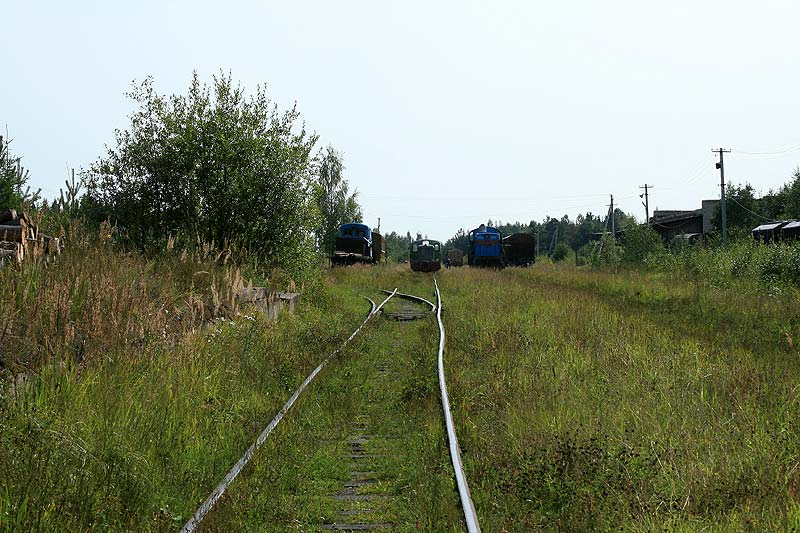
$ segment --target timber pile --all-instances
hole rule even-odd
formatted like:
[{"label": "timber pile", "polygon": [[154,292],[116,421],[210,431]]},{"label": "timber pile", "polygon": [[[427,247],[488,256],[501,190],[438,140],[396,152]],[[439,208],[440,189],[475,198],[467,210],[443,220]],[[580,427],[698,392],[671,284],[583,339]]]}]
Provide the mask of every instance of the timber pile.
[{"label": "timber pile", "polygon": [[21,264],[25,258],[36,258],[46,256],[54,256],[61,253],[61,245],[59,239],[45,235],[40,235],[36,226],[25,213],[19,213],[14,209],[0,211],[0,264],[7,263]]},{"label": "timber pile", "polygon": [[249,287],[240,289],[238,296],[240,303],[252,305],[259,309],[268,316],[270,320],[276,321],[280,314],[284,310],[290,314],[294,313],[300,298],[300,293],[280,292],[263,287]]}]

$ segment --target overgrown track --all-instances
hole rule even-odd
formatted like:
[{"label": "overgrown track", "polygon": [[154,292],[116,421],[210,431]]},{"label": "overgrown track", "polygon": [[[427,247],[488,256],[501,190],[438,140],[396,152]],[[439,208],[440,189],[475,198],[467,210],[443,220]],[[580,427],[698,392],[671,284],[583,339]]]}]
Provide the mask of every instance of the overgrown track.
[{"label": "overgrown track", "polygon": [[269,435],[273,431],[309,384],[331,359],[335,357],[363,328],[370,319],[377,314],[380,310],[396,293],[396,289],[386,297],[381,304],[376,307],[374,302],[367,298],[371,305],[371,310],[360,326],[346,339],[342,345],[333,352],[315,368],[292,395],[269,424],[245,453],[226,475],[224,479],[201,505],[190,519],[181,529],[181,533],[186,533],[194,531],[205,516],[209,511],[223,495],[232,481],[240,474],[242,470],[252,458],[255,452],[264,442]]},{"label": "overgrown track", "polygon": [[[430,344],[430,326],[391,326],[388,321],[380,330],[373,330],[353,352],[358,357],[341,360],[327,378],[315,385],[314,402],[324,415],[322,425],[300,431],[318,435],[315,457],[330,465],[343,465],[327,472],[346,470],[347,480],[342,474],[323,484],[332,487],[323,492],[299,488],[286,494],[294,507],[329,510],[306,515],[302,520],[313,529],[352,531],[387,529],[406,530],[415,523],[420,529],[420,516],[415,510],[409,513],[408,480],[403,481],[402,469],[427,470],[413,454],[419,448],[420,425],[397,398],[413,398],[420,379],[411,377],[423,370],[407,357],[416,352],[429,370],[423,373],[430,379],[429,391],[435,390]],[[444,423],[435,439],[427,445],[428,465],[438,464],[445,486],[453,476],[446,474],[452,464],[459,496],[450,488],[448,511],[436,505],[423,512],[432,515],[426,528],[456,530],[465,526],[472,533],[480,530],[462,464],[446,387],[443,358],[445,337],[441,314],[441,294],[434,278],[437,304],[415,295],[383,290],[388,295],[379,306],[367,297],[372,307],[365,320],[342,345],[315,368],[258,438],[180,531],[193,531],[216,503],[313,379],[362,329],[372,317],[382,313],[385,318],[406,322],[436,314],[439,333],[437,371]],[[235,528],[241,514],[260,513],[247,501],[253,501],[249,494],[261,492],[258,479],[264,479],[263,471],[255,477],[248,474],[245,485],[234,492],[234,504],[228,496],[202,529]],[[346,376],[353,376],[352,384],[345,390],[336,388],[343,369]],[[429,417],[436,419],[437,403],[433,394],[428,405]],[[339,399],[317,397],[326,388],[339,395]],[[281,521],[271,518],[263,526],[279,528]],[[308,401],[297,415],[302,419],[308,416]],[[269,459],[274,465],[283,462],[284,452],[280,451],[280,460]],[[464,519],[463,524],[458,516],[459,499]],[[396,296],[392,309],[383,307]],[[450,464],[446,461],[445,445],[449,448]],[[269,445],[286,451],[277,441]],[[273,497],[269,506],[282,505]],[[298,428],[292,428],[296,440]],[[340,409],[344,402],[349,408]]]},{"label": "overgrown track", "polygon": [[462,506],[469,533],[480,533],[480,528],[463,467],[460,450],[451,412],[445,376],[443,358],[445,343],[445,332],[441,317],[442,301],[437,281],[434,277],[435,290],[437,298],[436,312],[440,335],[438,353],[438,369],[442,406],[446,423],[450,452]]}]

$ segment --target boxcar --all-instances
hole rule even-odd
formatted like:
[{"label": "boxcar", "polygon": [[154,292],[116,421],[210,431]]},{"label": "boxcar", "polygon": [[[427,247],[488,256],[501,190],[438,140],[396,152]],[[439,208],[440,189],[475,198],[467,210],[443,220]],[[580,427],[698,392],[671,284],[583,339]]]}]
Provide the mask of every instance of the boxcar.
[{"label": "boxcar", "polygon": [[430,272],[434,272],[440,270],[441,266],[441,243],[438,241],[427,239],[413,241],[410,245],[410,266],[413,271]]},{"label": "boxcar", "polygon": [[374,263],[384,263],[386,260],[386,242],[384,237],[376,230],[372,230],[372,257]]},{"label": "boxcar", "polygon": [[514,233],[507,236],[502,239],[504,251],[504,260],[506,265],[521,266],[529,266],[535,262],[536,246],[536,237],[528,233]]},{"label": "boxcar", "polygon": [[450,249],[447,254],[447,258],[449,259],[451,266],[456,266],[458,267],[463,266],[463,262],[464,252],[459,249]]},{"label": "boxcar", "polygon": [[382,261],[385,248],[384,240],[379,233],[371,230],[367,225],[360,223],[350,223],[340,225],[335,243],[335,251],[330,258],[332,266],[349,265],[359,263],[373,264]]},{"label": "boxcar", "polygon": [[468,257],[468,264],[471,266],[494,266],[503,268],[504,264],[502,240],[502,234],[497,228],[482,226],[469,232],[468,237],[469,248]]}]

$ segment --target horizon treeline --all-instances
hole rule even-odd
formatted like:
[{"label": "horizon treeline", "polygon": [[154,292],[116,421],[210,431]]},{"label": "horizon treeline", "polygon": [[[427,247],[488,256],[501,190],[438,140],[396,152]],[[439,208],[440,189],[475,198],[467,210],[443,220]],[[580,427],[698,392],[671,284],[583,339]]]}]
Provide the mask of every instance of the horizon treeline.
[{"label": "horizon treeline", "polygon": [[[339,224],[363,220],[363,209],[344,176],[343,155],[331,146],[317,148],[319,136],[306,130],[296,106],[281,112],[261,85],[249,94],[230,75],[222,72],[206,84],[194,73],[186,94],[158,94],[152,77],[133,85],[127,95],[136,106],[125,129],[114,131],[115,143],[79,174],[79,182],[67,181],[67,194],[48,202],[29,186],[30,176],[22,164],[22,157],[11,153],[9,138],[0,142],[0,209],[12,208],[64,214],[96,226],[109,223],[114,229],[114,239],[121,245],[144,252],[163,250],[168,241],[187,248],[202,243],[217,249],[232,249],[255,258],[267,269],[280,269],[298,278],[319,261],[319,256],[332,253]],[[772,220],[800,219],[800,168],[785,185],[758,198],[751,184],[727,184],[728,226],[733,235],[743,235],[759,224]],[[505,234],[523,232],[537,235],[539,253],[551,256],[561,245],[577,251],[591,241],[593,234],[609,230],[608,216],[586,212],[571,219],[569,215],[530,222],[485,221]],[[387,257],[394,262],[407,261],[411,232],[386,232]],[[467,233],[473,227],[461,229],[444,241],[444,248],[467,250]],[[628,229],[639,224],[634,217],[617,208],[614,213],[615,228]],[[714,223],[720,228],[719,208]]]},{"label": "horizon treeline", "polygon": [[[755,196],[755,188],[749,183],[740,184],[728,183],[726,187],[726,204],[727,226],[733,237],[750,237],[751,230],[761,224],[779,220],[800,219],[800,167],[784,185],[759,197]],[[489,219],[485,224],[499,229],[503,235],[521,232],[539,236],[539,250],[542,255],[553,255],[560,244],[567,244],[571,250],[579,250],[593,240],[592,235],[598,233],[611,230],[607,214],[602,216],[588,212],[572,219],[566,214],[559,218],[546,217],[541,223],[533,220],[526,224],[521,222],[506,223]],[[628,214],[617,208],[614,214],[615,226],[617,230],[627,230],[644,223],[639,223],[633,215]],[[467,232],[474,228],[466,231],[462,228],[444,242],[445,250],[456,248],[466,252],[468,248]],[[721,227],[721,208],[717,207],[712,222],[717,232]]]}]

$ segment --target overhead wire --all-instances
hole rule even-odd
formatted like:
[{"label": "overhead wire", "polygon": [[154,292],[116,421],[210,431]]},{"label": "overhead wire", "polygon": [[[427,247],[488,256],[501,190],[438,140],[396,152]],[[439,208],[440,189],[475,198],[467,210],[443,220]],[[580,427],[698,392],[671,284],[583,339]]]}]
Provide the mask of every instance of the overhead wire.
[{"label": "overhead wire", "polygon": [[[461,213],[454,215],[412,215],[405,213],[391,213],[386,216],[393,216],[411,218],[426,220],[457,219],[467,217],[473,217],[477,218],[487,216],[486,213]],[[523,212],[507,213],[503,214],[499,217],[489,216],[489,218],[514,218],[528,215],[536,208],[531,208],[531,210]],[[551,208],[549,209],[568,210],[583,209],[598,206],[598,204],[596,203],[574,206],[564,206],[557,208]]]},{"label": "overhead wire", "polygon": [[691,176],[682,183],[691,184],[696,182],[706,174],[707,174],[711,167],[710,166],[709,157],[704,157],[692,172]]},{"label": "overhead wire", "polygon": [[725,200],[730,200],[746,211],[764,220],[773,222],[777,220],[767,217],[755,212],[743,205],[734,198],[728,196]]},{"label": "overhead wire", "polygon": [[[408,200],[471,200],[496,200],[500,201],[518,199],[519,195],[511,196],[488,196],[484,195],[464,196],[456,196],[444,193],[441,195],[428,194],[424,195],[394,195],[366,194],[359,191],[359,196],[378,199],[407,201]],[[594,194],[572,195],[548,197],[539,197],[543,200],[557,200],[602,197],[608,196],[608,193],[596,193]]]},{"label": "overhead wire", "polygon": [[789,152],[778,155],[774,155],[756,156],[749,155],[741,156],[740,153],[733,153],[731,153],[736,160],[743,161],[767,161],[781,159],[785,158],[791,155],[795,152]]},{"label": "overhead wire", "polygon": [[[365,197],[384,199],[411,200],[415,199],[438,200],[446,199],[451,200],[466,200],[475,199],[500,201],[518,199],[518,196],[501,196],[495,197],[477,196],[461,197],[429,195],[419,196],[401,196],[366,194],[361,195]],[[694,164],[681,182],[687,185],[695,183],[702,178],[706,177],[712,168],[707,157],[702,157]],[[754,151],[732,150],[732,154],[751,155],[776,156],[778,157],[755,158],[749,160],[757,160],[772,159],[796,152],[800,152],[800,144],[782,149],[758,152]],[[407,213],[400,214],[389,214],[388,216],[406,217],[421,220],[440,220],[444,218],[453,219],[465,217],[487,217],[485,213],[460,214],[451,216],[433,215],[411,215]],[[588,198],[601,198],[607,196],[605,192],[584,194],[555,196],[549,197],[538,197],[539,201],[545,202],[549,200]],[[590,204],[572,205],[566,205],[555,208],[547,206],[548,210],[565,211],[574,211],[600,206],[594,202]],[[509,220],[529,216],[537,207],[531,206],[529,210],[503,214],[499,217],[488,217]],[[734,198],[730,199],[744,209],[766,220],[771,220],[742,206]],[[618,198],[618,200],[627,200],[636,198],[641,195],[635,194]],[[660,190],[669,191],[680,189],[680,187],[659,187]],[[718,187],[714,185],[713,190],[705,193],[709,195],[715,195]]]},{"label": "overhead wire", "polygon": [[795,145],[781,149],[769,151],[749,151],[734,149],[731,150],[732,153],[735,153],[749,155],[776,155],[783,154],[800,151],[800,144]]}]

